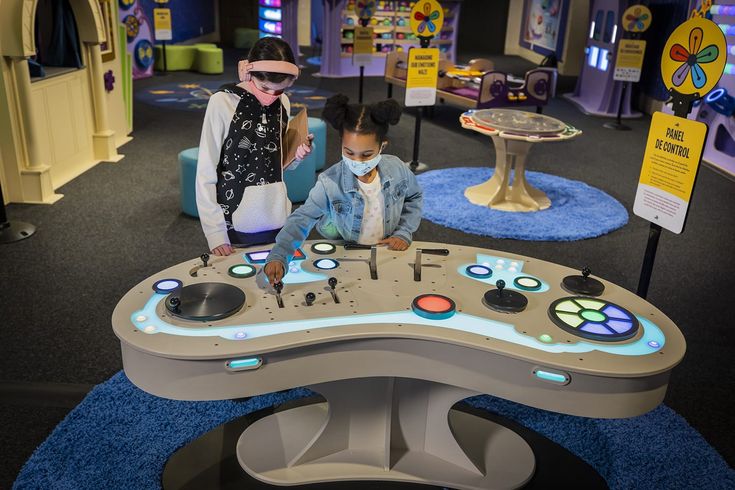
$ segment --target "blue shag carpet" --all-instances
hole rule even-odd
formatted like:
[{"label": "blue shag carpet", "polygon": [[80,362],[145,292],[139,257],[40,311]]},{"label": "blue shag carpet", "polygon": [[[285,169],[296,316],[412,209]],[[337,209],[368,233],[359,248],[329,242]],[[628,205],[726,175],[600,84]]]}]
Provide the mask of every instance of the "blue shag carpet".
[{"label": "blue shag carpet", "polygon": [[622,204],[604,192],[582,182],[538,172],[527,171],[525,175],[530,184],[546,193],[552,203],[550,208],[536,212],[514,212],[502,211],[472,204],[464,197],[464,191],[467,187],[483,183],[492,176],[494,169],[483,167],[460,167],[427,171],[417,176],[424,195],[423,218],[444,226],[477,235],[532,241],[572,241],[600,236],[622,227],[628,222],[628,213]]},{"label": "blue shag carpet", "polygon": [[[136,99],[151,105],[172,109],[191,111],[205,111],[209,97],[223,85],[234,81],[227,79],[218,80],[200,80],[187,83],[172,83],[164,84],[136,92]],[[305,107],[309,110],[321,109],[328,98],[334,94],[328,91],[308,86],[293,85],[286,92],[293,108]]]},{"label": "blue shag carpet", "polygon": [[[143,489],[159,489],[165,463],[176,450],[219,425],[254,411],[314,394],[304,388],[255,397],[245,401],[186,402],[163,399],[150,395],[137,388],[120,372],[104,383],[97,386],[56,428],[25,464],[14,485],[15,490],[45,488],[79,490],[108,488]],[[560,444],[590,464],[607,482],[611,489],[680,489],[703,488],[710,490],[735,488],[735,473],[720,456],[682,417],[664,405],[644,415],[630,419],[611,420],[582,418],[540,410],[484,395],[467,399],[470,405],[508,417]]]}]

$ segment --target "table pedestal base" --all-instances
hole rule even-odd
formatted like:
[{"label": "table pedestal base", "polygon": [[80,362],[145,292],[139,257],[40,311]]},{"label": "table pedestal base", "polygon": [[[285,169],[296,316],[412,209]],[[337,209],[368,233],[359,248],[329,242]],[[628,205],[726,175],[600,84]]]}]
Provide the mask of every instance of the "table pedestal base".
[{"label": "table pedestal base", "polygon": [[254,423],[243,432],[238,441],[237,454],[240,464],[253,477],[279,486],[332,481],[381,480],[434,484],[458,489],[481,490],[492,488],[518,488],[530,480],[535,471],[535,458],[530,446],[517,434],[501,425],[467,413],[449,409],[457,402],[478,393],[448,385],[413,379],[383,377],[343,380],[308,387],[324,396],[327,402],[299,407],[270,415]]},{"label": "table pedestal base", "polygon": [[[550,207],[551,202],[544,192],[530,185],[525,179],[525,165],[531,143],[525,141],[504,139],[498,136],[492,136],[496,151],[496,165],[494,175],[485,183],[469,187],[464,192],[465,197],[474,204],[505,211],[524,212],[539,211]],[[512,185],[510,184],[511,170],[514,170],[514,177]]]}]

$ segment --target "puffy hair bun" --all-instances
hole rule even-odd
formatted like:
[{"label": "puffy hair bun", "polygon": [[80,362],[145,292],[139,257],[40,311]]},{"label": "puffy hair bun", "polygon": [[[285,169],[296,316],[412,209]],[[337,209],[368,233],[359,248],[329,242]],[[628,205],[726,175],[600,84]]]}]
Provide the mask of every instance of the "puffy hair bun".
[{"label": "puffy hair bun", "polygon": [[388,125],[386,124],[394,125],[399,122],[402,112],[400,105],[394,99],[389,99],[384,101],[378,102],[371,106],[370,114],[372,119],[379,125]]},{"label": "puffy hair bun", "polygon": [[336,94],[328,99],[322,112],[322,118],[330,124],[335,130],[342,131],[349,107],[349,98],[342,94]]}]

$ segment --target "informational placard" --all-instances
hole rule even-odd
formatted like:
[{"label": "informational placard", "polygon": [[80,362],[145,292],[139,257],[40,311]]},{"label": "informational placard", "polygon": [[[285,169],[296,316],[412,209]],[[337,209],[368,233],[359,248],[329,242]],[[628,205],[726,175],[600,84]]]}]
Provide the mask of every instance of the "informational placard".
[{"label": "informational placard", "polygon": [[653,116],[648,138],[637,191],[634,203],[635,214],[677,234],[683,230],[708,128],[706,124],[656,111]]},{"label": "informational placard", "polygon": [[369,64],[372,62],[373,52],[373,41],[374,31],[372,27],[366,27],[356,26],[354,30],[353,45],[353,65],[358,66],[364,66]]},{"label": "informational placard", "polygon": [[431,106],[435,104],[436,100],[436,96],[438,75],[439,53],[439,48],[410,48],[408,55],[408,68],[406,86],[405,106]]},{"label": "informational placard", "polygon": [[640,79],[645,52],[646,40],[620,39],[618,47],[614,75],[614,81],[638,82]]},{"label": "informational placard", "polygon": [[154,36],[157,41],[168,41],[172,40],[172,34],[171,11],[167,8],[153,8],[154,24]]}]

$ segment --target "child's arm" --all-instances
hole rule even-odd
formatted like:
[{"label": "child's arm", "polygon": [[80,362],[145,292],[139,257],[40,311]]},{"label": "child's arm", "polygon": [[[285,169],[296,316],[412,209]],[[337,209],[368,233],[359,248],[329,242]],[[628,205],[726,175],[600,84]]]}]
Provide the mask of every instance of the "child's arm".
[{"label": "child's arm", "polygon": [[206,110],[200,141],[197,166],[196,185],[196,198],[198,211],[202,228],[210,250],[220,249],[224,246],[229,247],[230,243],[227,232],[223,211],[218,203],[216,194],[217,170],[222,146],[227,135],[227,128],[222,114],[227,112],[222,102],[225,94],[221,93],[211,97]]},{"label": "child's arm", "polygon": [[404,200],[401,216],[398,225],[390,236],[399,238],[404,241],[409,246],[412,241],[412,235],[419,227],[421,219],[423,199],[422,190],[418,183],[414,174],[410,171],[406,165],[402,165],[402,171],[407,174],[408,186]]},{"label": "child's arm", "polygon": [[[268,256],[265,269],[271,283],[278,282],[284,274],[286,265],[291,259],[295,251],[299,247],[320,218],[329,212],[329,200],[320,175],[315,185],[311,190],[304,204],[290,215],[286,223],[276,237],[276,244]],[[273,262],[278,262],[281,267],[280,274],[274,274],[274,265],[268,266]]]}]

